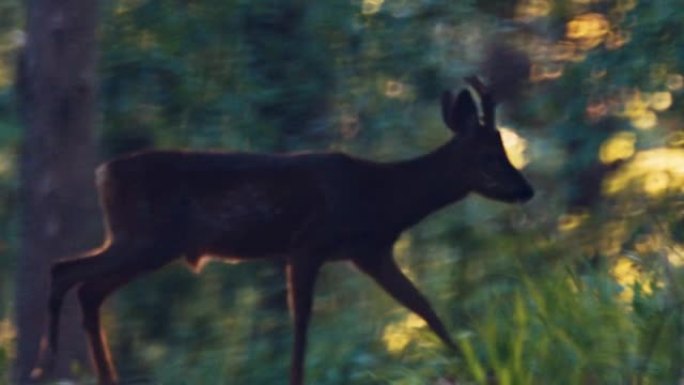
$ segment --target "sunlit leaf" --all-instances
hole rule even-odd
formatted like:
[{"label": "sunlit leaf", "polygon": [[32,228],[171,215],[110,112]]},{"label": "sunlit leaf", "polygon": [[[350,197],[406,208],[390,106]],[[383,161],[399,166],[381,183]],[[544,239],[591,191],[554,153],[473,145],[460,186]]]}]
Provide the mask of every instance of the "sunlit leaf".
[{"label": "sunlit leaf", "polygon": [[566,214],[562,215],[558,220],[557,226],[559,231],[566,232],[571,231],[579,227],[585,220],[589,218],[588,212],[581,212],[583,213]]},{"label": "sunlit leaf", "polygon": [[627,303],[630,303],[634,297],[634,285],[639,283],[642,293],[647,294],[651,294],[653,290],[648,280],[644,278],[643,272],[640,270],[633,260],[624,257],[617,260],[611,270],[613,275],[618,283],[622,286],[622,290],[619,295],[620,299]]}]

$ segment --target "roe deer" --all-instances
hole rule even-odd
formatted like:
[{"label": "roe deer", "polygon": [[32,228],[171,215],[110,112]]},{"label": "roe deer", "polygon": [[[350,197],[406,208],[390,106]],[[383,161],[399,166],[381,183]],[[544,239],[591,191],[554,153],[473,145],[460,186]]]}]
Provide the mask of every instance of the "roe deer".
[{"label": "roe deer", "polygon": [[456,96],[446,90],[442,97],[443,120],[455,135],[445,144],[433,151],[415,159],[390,163],[379,163],[338,153],[313,153],[286,155],[271,155],[247,153],[208,153],[169,151],[149,151],[117,158],[97,168],[97,185],[105,220],[106,239],[101,247],[80,258],[60,261],[53,266],[49,311],[49,343],[53,356],[57,353],[59,313],[65,293],[77,284],[83,319],[100,385],[118,383],[99,317],[99,309],[104,300],[116,289],[139,276],[153,271],[182,256],[195,267],[206,257],[248,260],[263,258],[282,258],[286,262],[288,301],[294,325],[294,340],[291,360],[290,385],[303,385],[307,326],[310,318],[314,285],[318,271],[325,261],[349,260],[404,306],[424,319],[431,330],[450,348],[456,349],[456,345],[429,303],[400,270],[393,259],[392,245],[401,233],[431,213],[474,192],[495,200],[507,202],[525,202],[533,197],[533,189],[508,160],[494,118],[494,101],[489,91],[475,76],[466,80],[481,101],[482,117],[478,112],[472,91],[465,89]]}]

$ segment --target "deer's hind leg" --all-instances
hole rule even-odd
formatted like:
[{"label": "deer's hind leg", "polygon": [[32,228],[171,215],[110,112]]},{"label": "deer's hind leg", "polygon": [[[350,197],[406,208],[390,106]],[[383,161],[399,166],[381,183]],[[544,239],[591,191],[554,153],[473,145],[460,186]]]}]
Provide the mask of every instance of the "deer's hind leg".
[{"label": "deer's hind leg", "polygon": [[91,355],[95,365],[98,378],[98,383],[102,385],[112,385],[118,383],[118,377],[112,361],[111,354],[107,341],[106,335],[102,329],[99,309],[107,295],[130,280],[130,278],[123,275],[116,275],[103,280],[93,280],[85,283],[78,289],[78,297],[82,308],[83,322],[83,326],[89,341]]},{"label": "deer's hind leg", "polygon": [[111,357],[101,325],[99,313],[100,306],[111,292],[143,273],[155,270],[165,265],[176,257],[175,248],[167,246],[157,247],[146,245],[130,246],[123,243],[114,243],[86,257],[59,262],[53,268],[53,276],[50,300],[50,318],[49,339],[53,355],[57,353],[58,343],[59,315],[64,295],[73,286],[81,284],[78,293],[83,315],[83,325],[89,340],[91,352],[101,384],[115,384],[117,380],[115,371],[111,362]]},{"label": "deer's hind leg", "polygon": [[49,346],[53,356],[57,353],[59,345],[59,327],[60,315],[64,297],[69,290],[75,286],[94,276],[99,276],[105,274],[109,271],[113,270],[116,265],[117,256],[127,253],[125,249],[111,244],[102,247],[91,252],[82,257],[74,259],[60,261],[54,264],[51,271],[51,284],[49,298],[49,323],[48,336]]}]

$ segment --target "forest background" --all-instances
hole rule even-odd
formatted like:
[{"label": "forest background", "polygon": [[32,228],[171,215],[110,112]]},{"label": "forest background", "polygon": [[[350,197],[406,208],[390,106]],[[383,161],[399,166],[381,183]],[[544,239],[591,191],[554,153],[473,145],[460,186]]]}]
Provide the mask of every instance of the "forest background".
[{"label": "forest background", "polygon": [[[423,289],[460,343],[465,359],[457,360],[417,320],[344,263],[326,266],[318,283],[307,368],[311,384],[484,384],[490,372],[503,384],[679,384],[684,378],[684,69],[684,2],[680,0],[466,0],[343,0],[308,2],[293,0],[112,0],[87,9],[99,44],[82,46],[94,50],[98,69],[86,80],[95,90],[90,120],[85,132],[46,125],[44,135],[30,130],[31,104],[21,103],[22,77],[17,65],[40,15],[24,8],[37,9],[51,2],[0,0],[0,383],[25,382],[36,359],[49,264],[55,259],[98,244],[101,235],[92,187],[94,163],[122,153],[151,147],[276,152],[307,150],[335,150],[384,161],[408,158],[431,150],[449,138],[437,108],[441,91],[463,87],[463,76],[479,74],[493,87],[500,102],[499,119],[509,155],[538,190],[535,199],[523,207],[509,206],[474,197],[438,213],[402,236],[395,249],[404,270]],[[283,384],[291,339],[281,266],[265,263],[237,265],[211,264],[198,277],[179,263],[129,285],[107,304],[105,319],[116,361],[124,379],[154,378],[160,384]],[[88,189],[71,191],[72,179],[56,180],[36,172],[31,159],[43,156],[30,143],[48,138],[54,167],[74,154],[69,170],[82,170]],[[67,319],[69,359],[61,367],[62,375],[85,383],[92,380],[76,316]],[[36,253],[35,222],[43,223],[63,243],[43,254]],[[37,220],[37,215],[50,212],[53,204],[79,215],[63,223]],[[34,188],[45,190],[45,206],[34,206]]]}]

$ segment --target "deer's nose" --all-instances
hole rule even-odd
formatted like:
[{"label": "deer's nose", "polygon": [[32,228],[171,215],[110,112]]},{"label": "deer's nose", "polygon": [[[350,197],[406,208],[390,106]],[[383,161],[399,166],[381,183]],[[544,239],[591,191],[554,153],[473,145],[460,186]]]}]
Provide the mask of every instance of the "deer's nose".
[{"label": "deer's nose", "polygon": [[520,193],[518,196],[518,200],[520,203],[524,203],[530,200],[534,197],[534,191],[532,187],[528,186],[526,186]]}]

